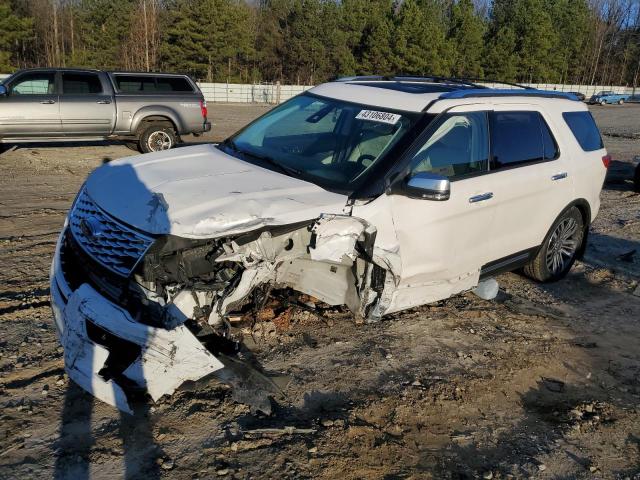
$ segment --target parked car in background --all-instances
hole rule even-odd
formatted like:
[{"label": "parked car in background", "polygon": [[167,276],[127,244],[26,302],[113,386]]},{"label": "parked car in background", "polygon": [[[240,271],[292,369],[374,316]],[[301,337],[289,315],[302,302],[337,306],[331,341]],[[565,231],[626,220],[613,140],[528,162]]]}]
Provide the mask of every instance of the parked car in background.
[{"label": "parked car in background", "polygon": [[46,141],[77,141],[113,139],[124,140],[130,148],[145,152],[170,149],[178,143],[183,135],[192,134],[198,135],[211,129],[211,125],[207,119],[207,107],[202,93],[194,81],[185,75],[153,73],[106,72],[95,70],[63,69],[42,68],[19,71],[4,80],[0,87],[0,143]]},{"label": "parked car in background", "polygon": [[640,94],[636,94],[631,96],[625,101],[628,103],[640,103]]},{"label": "parked car in background", "polygon": [[586,100],[586,96],[583,93],[579,92],[568,92],[568,93],[573,95],[580,101],[584,101]]},{"label": "parked car in background", "polygon": [[630,95],[626,94],[617,94],[611,91],[601,91],[590,97],[589,104],[598,104],[602,105],[607,104],[622,104],[628,99]]}]

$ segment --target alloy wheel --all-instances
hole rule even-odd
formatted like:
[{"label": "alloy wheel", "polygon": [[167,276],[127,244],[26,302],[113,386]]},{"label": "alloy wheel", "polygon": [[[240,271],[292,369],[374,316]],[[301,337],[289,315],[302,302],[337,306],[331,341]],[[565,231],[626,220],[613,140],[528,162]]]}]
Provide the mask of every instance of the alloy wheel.
[{"label": "alloy wheel", "polygon": [[547,245],[546,259],[546,265],[550,272],[554,275],[562,271],[569,265],[579,246],[579,235],[578,224],[574,218],[564,218],[557,226],[550,238]]},{"label": "alloy wheel", "polygon": [[147,141],[147,145],[151,151],[156,151],[167,150],[172,147],[172,140],[169,134],[163,131],[157,131],[150,134]]}]

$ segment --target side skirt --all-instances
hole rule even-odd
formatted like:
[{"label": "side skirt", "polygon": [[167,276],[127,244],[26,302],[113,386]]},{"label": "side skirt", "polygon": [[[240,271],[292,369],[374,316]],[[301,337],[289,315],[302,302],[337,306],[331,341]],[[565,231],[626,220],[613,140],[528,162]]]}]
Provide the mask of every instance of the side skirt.
[{"label": "side skirt", "polygon": [[486,264],[481,268],[480,276],[480,280],[503,273],[515,270],[524,266],[532,259],[536,256],[541,246],[537,246],[532,248],[518,252],[496,260]]}]

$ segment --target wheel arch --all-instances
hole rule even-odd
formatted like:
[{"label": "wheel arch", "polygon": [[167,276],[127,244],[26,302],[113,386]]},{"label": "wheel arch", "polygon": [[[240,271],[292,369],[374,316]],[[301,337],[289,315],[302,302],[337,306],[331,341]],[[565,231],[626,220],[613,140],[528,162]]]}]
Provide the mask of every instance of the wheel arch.
[{"label": "wheel arch", "polygon": [[143,128],[154,122],[166,122],[170,123],[178,136],[184,129],[181,120],[177,114],[171,109],[164,107],[160,107],[156,108],[152,107],[146,107],[137,111],[132,121],[131,128],[131,132],[135,132],[136,135],[140,135]]}]

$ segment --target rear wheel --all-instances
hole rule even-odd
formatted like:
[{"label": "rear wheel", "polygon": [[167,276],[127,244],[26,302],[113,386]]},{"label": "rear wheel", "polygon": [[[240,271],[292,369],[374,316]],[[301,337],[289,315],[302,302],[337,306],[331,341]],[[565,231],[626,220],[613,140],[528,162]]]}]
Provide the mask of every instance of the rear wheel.
[{"label": "rear wheel", "polygon": [[571,207],[562,214],[556,221],[545,238],[543,244],[535,258],[524,267],[524,273],[532,279],[543,282],[555,281],[564,277],[572,267],[584,239],[584,222],[580,211],[575,207]]},{"label": "rear wheel", "polygon": [[173,148],[177,142],[177,137],[172,125],[164,123],[152,123],[143,130],[139,140],[139,147],[142,152],[146,153],[167,150]]},{"label": "rear wheel", "polygon": [[619,99],[617,103],[620,105],[624,104],[624,99],[620,98],[622,99]]}]

